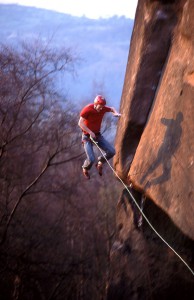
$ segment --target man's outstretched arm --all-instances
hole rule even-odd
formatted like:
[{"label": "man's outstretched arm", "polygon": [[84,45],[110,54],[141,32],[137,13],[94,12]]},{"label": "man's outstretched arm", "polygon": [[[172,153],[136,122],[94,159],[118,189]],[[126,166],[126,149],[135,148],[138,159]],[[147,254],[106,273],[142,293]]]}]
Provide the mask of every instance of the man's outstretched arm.
[{"label": "man's outstretched arm", "polygon": [[111,107],[111,112],[112,112],[114,116],[119,117],[121,116],[121,114],[117,112],[117,110],[113,107]]}]

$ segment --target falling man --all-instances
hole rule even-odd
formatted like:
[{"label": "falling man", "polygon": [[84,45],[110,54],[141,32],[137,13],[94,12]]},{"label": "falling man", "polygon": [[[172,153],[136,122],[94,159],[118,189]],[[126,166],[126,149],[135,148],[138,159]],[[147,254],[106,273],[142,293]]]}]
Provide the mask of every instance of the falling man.
[{"label": "falling man", "polygon": [[98,157],[98,161],[96,167],[100,176],[102,176],[102,170],[104,161],[105,162],[111,158],[115,155],[115,150],[113,146],[103,137],[100,131],[101,129],[101,125],[104,114],[108,112],[112,112],[114,116],[118,117],[121,116],[114,107],[106,106],[106,101],[104,97],[100,95],[97,95],[94,100],[94,103],[86,105],[82,110],[80,114],[80,118],[78,124],[82,130],[82,141],[87,158],[86,158],[82,167],[82,172],[86,179],[90,179],[89,171],[94,163],[95,161],[95,157],[93,147],[95,141],[99,147],[104,153],[104,156],[102,155]]}]

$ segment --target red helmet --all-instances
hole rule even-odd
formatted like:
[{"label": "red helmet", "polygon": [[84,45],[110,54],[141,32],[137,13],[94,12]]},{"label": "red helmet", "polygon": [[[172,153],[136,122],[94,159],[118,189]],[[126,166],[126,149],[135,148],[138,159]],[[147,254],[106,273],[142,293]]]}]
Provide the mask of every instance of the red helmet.
[{"label": "red helmet", "polygon": [[95,99],[94,100],[94,104],[96,104],[97,105],[98,104],[106,106],[104,105],[106,105],[106,101],[104,97],[100,95],[97,95]]}]

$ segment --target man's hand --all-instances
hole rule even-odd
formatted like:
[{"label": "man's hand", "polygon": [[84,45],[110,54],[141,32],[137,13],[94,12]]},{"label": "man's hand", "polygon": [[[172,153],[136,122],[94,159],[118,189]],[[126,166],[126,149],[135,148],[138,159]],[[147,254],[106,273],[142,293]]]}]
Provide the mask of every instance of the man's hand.
[{"label": "man's hand", "polygon": [[114,113],[115,118],[116,117],[120,117],[122,115],[119,113]]},{"label": "man's hand", "polygon": [[117,110],[113,107],[111,107],[111,111],[115,117],[120,117],[121,115],[121,114],[117,112]]},{"label": "man's hand", "polygon": [[90,138],[91,136],[94,140],[96,137],[96,135],[92,132],[90,132]]}]

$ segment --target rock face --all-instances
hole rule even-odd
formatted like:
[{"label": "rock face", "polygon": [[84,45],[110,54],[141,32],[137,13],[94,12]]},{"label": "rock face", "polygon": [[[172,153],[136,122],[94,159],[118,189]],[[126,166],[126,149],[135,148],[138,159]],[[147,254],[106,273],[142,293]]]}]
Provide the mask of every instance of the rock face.
[{"label": "rock face", "polygon": [[[154,227],[184,259],[194,271],[194,136],[194,10],[194,0],[139,0],[136,15],[120,109],[122,116],[118,125],[116,140],[116,155],[114,161],[115,169],[127,186],[132,181],[131,192],[135,194],[141,206],[142,194],[146,199],[144,203],[144,212]],[[118,205],[117,218],[118,230],[117,239],[113,248],[112,257],[111,279],[108,291],[108,299],[173,299],[176,294],[176,299],[190,299],[189,292],[194,293],[194,275],[181,261],[174,253],[154,232],[144,219],[142,227],[138,227],[138,213],[128,192],[124,190]]]}]

